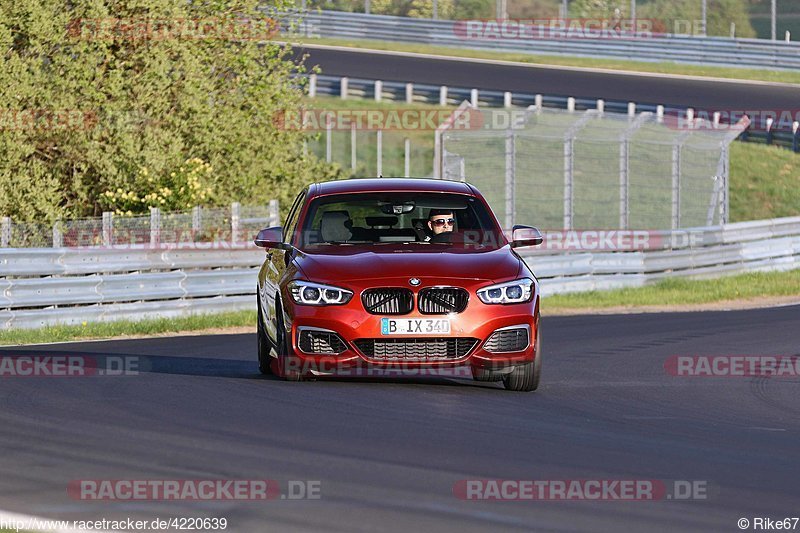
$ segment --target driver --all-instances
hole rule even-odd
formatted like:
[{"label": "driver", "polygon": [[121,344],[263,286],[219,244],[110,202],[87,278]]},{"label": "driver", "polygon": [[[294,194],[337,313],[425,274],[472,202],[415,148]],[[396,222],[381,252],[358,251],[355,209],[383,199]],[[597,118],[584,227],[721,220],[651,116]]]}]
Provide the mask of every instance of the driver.
[{"label": "driver", "polygon": [[429,230],[435,235],[441,234],[447,232],[453,232],[455,222],[454,213],[452,210],[432,209],[429,214],[428,222],[427,222]]}]

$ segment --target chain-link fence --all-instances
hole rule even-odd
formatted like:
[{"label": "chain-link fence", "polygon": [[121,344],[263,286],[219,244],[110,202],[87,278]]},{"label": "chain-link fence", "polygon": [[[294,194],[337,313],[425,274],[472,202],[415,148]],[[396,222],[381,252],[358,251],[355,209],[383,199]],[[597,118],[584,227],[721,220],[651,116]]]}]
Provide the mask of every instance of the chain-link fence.
[{"label": "chain-link fence", "polygon": [[280,225],[278,200],[271,200],[267,205],[245,206],[234,203],[228,208],[211,208],[199,206],[184,212],[163,212],[157,208],[151,208],[150,215],[120,216],[108,211],[100,217],[60,220],[53,224],[14,221],[9,217],[0,217],[0,247],[22,248],[35,247],[78,247],[144,245],[203,243],[214,242],[236,244],[246,244],[264,227]]},{"label": "chain-link fence", "polygon": [[[516,223],[531,224],[550,229],[661,229],[701,226],[727,222],[728,164],[728,147],[746,124],[720,125],[688,117],[666,117],[657,113],[624,114],[608,113],[601,110],[565,111],[531,107],[512,122],[497,119],[498,110],[469,110],[471,124],[483,124],[479,129],[445,129],[440,132],[442,150],[440,176],[446,179],[466,180],[480,189],[505,227],[510,228]],[[497,129],[497,124],[506,122],[510,126]]]}]

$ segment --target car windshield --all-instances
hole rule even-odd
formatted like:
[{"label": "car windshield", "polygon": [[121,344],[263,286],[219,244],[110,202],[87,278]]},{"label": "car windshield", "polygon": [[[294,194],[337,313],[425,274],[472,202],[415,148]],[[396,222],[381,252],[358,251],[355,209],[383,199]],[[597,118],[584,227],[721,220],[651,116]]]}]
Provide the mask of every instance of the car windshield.
[{"label": "car windshield", "polygon": [[449,245],[465,244],[492,248],[504,245],[506,241],[494,218],[483,203],[475,197],[460,194],[391,192],[387,193],[366,193],[324,196],[313,200],[303,223],[298,241],[301,248],[310,248],[335,245],[370,246],[390,244]]}]

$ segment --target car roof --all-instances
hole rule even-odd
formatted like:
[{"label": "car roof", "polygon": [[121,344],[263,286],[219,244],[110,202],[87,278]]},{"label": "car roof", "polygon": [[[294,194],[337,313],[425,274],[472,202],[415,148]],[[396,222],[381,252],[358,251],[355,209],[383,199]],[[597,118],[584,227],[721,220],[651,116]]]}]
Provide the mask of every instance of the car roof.
[{"label": "car roof", "polygon": [[354,178],[352,179],[315,183],[309,188],[310,196],[318,196],[334,194],[398,191],[419,192],[434,192],[453,193],[474,195],[475,191],[465,182],[437,179],[423,178]]}]

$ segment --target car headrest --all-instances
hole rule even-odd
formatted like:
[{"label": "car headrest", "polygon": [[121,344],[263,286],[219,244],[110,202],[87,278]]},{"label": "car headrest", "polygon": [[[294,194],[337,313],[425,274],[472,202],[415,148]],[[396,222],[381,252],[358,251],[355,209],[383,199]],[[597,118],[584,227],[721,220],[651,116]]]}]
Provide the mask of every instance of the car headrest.
[{"label": "car headrest", "polygon": [[349,226],[352,225],[349,215],[345,212],[337,211],[331,211],[323,213],[320,223],[320,232],[323,242],[343,242],[352,239],[352,233]]}]

